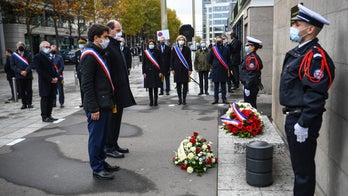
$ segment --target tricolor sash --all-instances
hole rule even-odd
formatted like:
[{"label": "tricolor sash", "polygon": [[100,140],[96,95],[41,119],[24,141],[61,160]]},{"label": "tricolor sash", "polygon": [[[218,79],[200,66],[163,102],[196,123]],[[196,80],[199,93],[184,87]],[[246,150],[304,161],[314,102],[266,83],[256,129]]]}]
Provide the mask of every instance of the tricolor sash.
[{"label": "tricolor sash", "polygon": [[175,48],[174,49],[178,57],[186,69],[189,70],[189,66],[187,62],[182,53],[177,45],[173,47]]},{"label": "tricolor sash", "polygon": [[235,101],[232,105],[232,108],[237,117],[240,121],[243,121],[247,119],[247,117],[245,117],[245,116],[239,109]]},{"label": "tricolor sash", "polygon": [[147,57],[155,67],[159,70],[160,70],[160,67],[158,63],[155,58],[154,58],[152,54],[149,50],[145,50],[144,53],[145,53]]},{"label": "tricolor sash", "polygon": [[214,46],[212,49],[214,53],[214,54],[219,61],[226,70],[230,69],[228,67],[228,66],[223,57],[219,51],[217,47],[218,46]]},{"label": "tricolor sash", "polygon": [[15,52],[12,54],[22,62],[28,66],[29,66],[29,64],[28,60],[24,57],[20,55]]},{"label": "tricolor sash", "polygon": [[221,117],[220,119],[223,124],[226,125],[230,124],[236,126],[240,125],[240,121],[231,119],[229,118]]},{"label": "tricolor sash", "polygon": [[112,81],[109,69],[107,65],[104,61],[100,55],[91,48],[86,49],[81,55],[81,58],[80,59],[82,60],[84,56],[88,55],[86,54],[91,54],[98,62],[106,75],[111,85],[113,93],[114,93],[115,89]]}]

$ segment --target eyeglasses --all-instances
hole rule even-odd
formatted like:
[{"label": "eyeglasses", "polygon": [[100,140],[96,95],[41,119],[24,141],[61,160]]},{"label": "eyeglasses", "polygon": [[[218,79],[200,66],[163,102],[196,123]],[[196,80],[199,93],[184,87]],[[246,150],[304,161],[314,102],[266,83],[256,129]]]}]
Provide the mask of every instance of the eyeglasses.
[{"label": "eyeglasses", "polygon": [[50,46],[44,46],[44,48],[50,48]]},{"label": "eyeglasses", "polygon": [[121,32],[123,30],[121,29],[116,29],[116,32]]}]

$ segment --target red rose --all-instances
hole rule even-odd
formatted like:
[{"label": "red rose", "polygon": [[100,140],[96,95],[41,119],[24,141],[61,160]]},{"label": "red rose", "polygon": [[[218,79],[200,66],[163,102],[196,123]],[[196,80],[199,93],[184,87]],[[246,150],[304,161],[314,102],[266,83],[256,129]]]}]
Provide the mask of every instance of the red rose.
[{"label": "red rose", "polygon": [[211,164],[212,161],[210,157],[206,160],[206,164]]},{"label": "red rose", "polygon": [[193,132],[193,136],[196,137],[198,136],[198,132]]},{"label": "red rose", "polygon": [[207,145],[207,149],[210,150],[211,148],[211,146],[209,145]]},{"label": "red rose", "polygon": [[201,150],[198,146],[196,149],[196,153],[199,153]]},{"label": "red rose", "polygon": [[186,170],[187,169],[187,165],[183,164],[179,167],[183,170]]},{"label": "red rose", "polygon": [[189,141],[193,144],[195,144],[196,143],[196,139],[195,138],[191,138]]},{"label": "red rose", "polygon": [[234,134],[238,134],[238,128],[234,127],[233,126],[232,133]]}]

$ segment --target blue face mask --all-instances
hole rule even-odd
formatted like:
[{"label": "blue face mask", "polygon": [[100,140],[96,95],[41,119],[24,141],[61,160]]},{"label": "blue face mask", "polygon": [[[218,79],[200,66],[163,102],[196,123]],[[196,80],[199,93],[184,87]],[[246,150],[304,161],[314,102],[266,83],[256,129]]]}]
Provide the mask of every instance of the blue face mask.
[{"label": "blue face mask", "polygon": [[149,49],[154,49],[154,45],[149,45]]},{"label": "blue face mask", "polygon": [[124,44],[123,42],[122,42],[120,42],[120,46],[122,46],[123,48]]},{"label": "blue face mask", "polygon": [[250,53],[249,46],[245,46],[245,48],[244,49],[246,53],[249,53],[249,51]]},{"label": "blue face mask", "polygon": [[46,54],[49,54],[51,50],[49,49],[51,48],[46,48],[42,51]]},{"label": "blue face mask", "polygon": [[298,43],[303,39],[299,36],[300,30],[296,29],[298,28],[290,27],[290,40],[295,41],[293,42],[298,42]]}]

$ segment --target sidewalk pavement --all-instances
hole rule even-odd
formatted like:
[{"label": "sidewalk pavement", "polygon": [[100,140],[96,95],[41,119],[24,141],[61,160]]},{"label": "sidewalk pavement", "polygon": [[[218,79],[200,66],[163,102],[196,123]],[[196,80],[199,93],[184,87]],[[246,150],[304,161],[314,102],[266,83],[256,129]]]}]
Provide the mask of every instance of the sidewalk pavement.
[{"label": "sidewalk pavement", "polygon": [[[159,107],[150,107],[146,91],[142,86],[141,67],[134,57],[135,62],[130,77],[132,91],[137,101],[137,105],[124,110],[119,142],[122,146],[130,148],[130,153],[123,159],[114,159],[108,158],[108,162],[119,165],[122,169],[115,173],[114,181],[100,181],[93,178],[88,162],[87,145],[88,135],[86,118],[82,109],[78,107],[81,103],[79,89],[74,78],[73,66],[66,66],[65,77],[65,108],[53,108],[53,117],[63,119],[58,122],[48,124],[41,121],[36,72],[33,84],[34,95],[33,99],[34,109],[19,110],[21,103],[3,103],[10,97],[9,88],[4,72],[0,74],[0,195],[131,195],[201,195],[205,196],[220,195],[280,195],[291,195],[292,179],[289,159],[287,154],[274,157],[274,182],[272,186],[264,188],[258,188],[247,185],[245,178],[245,155],[239,155],[231,160],[221,160],[229,162],[233,161],[235,167],[222,174],[218,172],[221,165],[211,169],[201,178],[194,174],[188,174],[173,164],[171,160],[182,139],[196,131],[208,140],[213,141],[213,151],[218,157],[222,153],[220,148],[219,139],[222,133],[218,131],[220,111],[226,110],[228,106],[223,104],[215,105],[210,104],[213,100],[212,86],[210,86],[210,96],[198,96],[198,86],[191,81],[186,106],[176,106],[177,98],[173,82],[169,96],[159,96]],[[269,116],[271,109],[271,100],[269,95],[260,95],[258,105],[260,111]],[[226,182],[230,190],[218,191],[221,186],[218,180],[227,176],[235,176],[234,181]],[[242,98],[242,93],[240,89],[229,95],[228,100],[231,102]],[[198,78],[195,73],[193,77]]]}]

